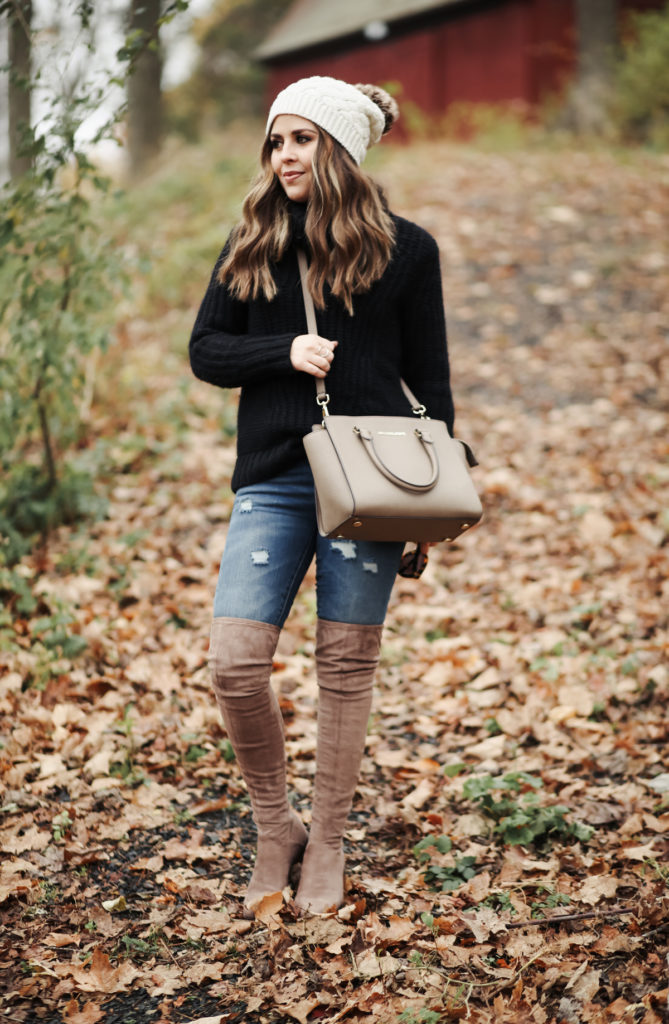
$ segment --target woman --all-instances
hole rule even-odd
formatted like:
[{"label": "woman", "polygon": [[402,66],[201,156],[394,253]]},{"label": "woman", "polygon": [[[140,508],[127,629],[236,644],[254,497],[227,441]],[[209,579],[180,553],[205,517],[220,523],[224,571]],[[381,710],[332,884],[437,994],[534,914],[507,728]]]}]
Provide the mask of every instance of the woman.
[{"label": "woman", "polygon": [[[277,96],[269,113],[259,175],[244,202],[242,218],[223,249],[198,314],[190,342],[191,366],[198,377],[219,387],[240,387],[237,458],[231,484],[236,496],[216,590],[210,652],[214,690],[250,797],[259,839],[255,864],[244,902],[246,917],[263,895],[285,888],[294,865],[304,857],[295,902],[302,912],[321,913],[343,903],[343,835],[359,775],[385,612],[402,553],[401,543],[334,541],[317,535],[312,477],[301,440],[318,418],[314,378],[326,378],[333,413],[403,415],[409,411],[399,381],[403,377],[434,417],[453,424],[438,248],[424,230],[390,212],[379,187],[358,168],[368,148],[389,129],[399,112],[390,95],[372,86],[355,86],[325,76],[295,81]],[[318,611],[316,661],[319,690],[316,768],[310,834],[289,804],[286,788],[284,738],[281,714],[269,680],[279,633],[314,554],[316,561]],[[300,246],[309,254],[308,284],[317,309],[318,335],[307,333],[297,259]]]}]

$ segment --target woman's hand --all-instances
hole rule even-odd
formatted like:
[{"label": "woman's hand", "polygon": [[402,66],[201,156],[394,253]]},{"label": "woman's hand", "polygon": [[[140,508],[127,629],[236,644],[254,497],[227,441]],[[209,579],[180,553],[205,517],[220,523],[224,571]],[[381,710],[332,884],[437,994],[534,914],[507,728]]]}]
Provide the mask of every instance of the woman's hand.
[{"label": "woman's hand", "polygon": [[334,356],[334,350],[338,343],[337,341],[331,341],[314,334],[304,334],[296,337],[291,344],[290,359],[293,366],[296,370],[304,372],[316,377],[323,378],[327,375]]}]

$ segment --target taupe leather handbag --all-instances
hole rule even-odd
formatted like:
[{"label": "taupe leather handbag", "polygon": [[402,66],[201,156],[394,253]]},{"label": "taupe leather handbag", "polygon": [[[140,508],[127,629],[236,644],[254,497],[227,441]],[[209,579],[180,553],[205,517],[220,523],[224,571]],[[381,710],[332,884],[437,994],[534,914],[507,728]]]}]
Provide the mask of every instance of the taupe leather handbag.
[{"label": "taupe leather handbag", "polygon": [[[386,541],[453,541],[481,519],[482,507],[469,473],[469,467],[478,464],[468,444],[450,437],[445,422],[431,419],[403,380],[402,387],[418,420],[405,416],[352,416],[330,415],[328,408],[329,398],[323,380],[316,378],[316,400],[322,411],[322,419],[303,440],[315,483],[318,528],[321,536]],[[298,258],[309,333],[318,334],[313,300],[307,286],[307,265],[305,253],[299,250]]]}]

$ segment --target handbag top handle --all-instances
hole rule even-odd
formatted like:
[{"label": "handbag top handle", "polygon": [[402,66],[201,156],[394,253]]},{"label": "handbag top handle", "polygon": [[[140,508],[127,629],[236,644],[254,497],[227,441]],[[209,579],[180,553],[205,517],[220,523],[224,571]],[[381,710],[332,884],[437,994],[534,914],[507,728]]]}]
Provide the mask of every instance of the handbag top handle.
[{"label": "handbag top handle", "polygon": [[[301,284],[306,316],[308,332],[318,336],[318,330],[313,299],[308,287],[307,280],[308,266],[304,249],[298,248],[297,253]],[[330,397],[327,392],[324,380],[316,377],[316,400],[322,411],[324,417],[329,415],[328,405]],[[400,379],[402,389],[412,407],[413,413],[423,419],[426,415],[426,407],[420,403],[404,380]]]}]

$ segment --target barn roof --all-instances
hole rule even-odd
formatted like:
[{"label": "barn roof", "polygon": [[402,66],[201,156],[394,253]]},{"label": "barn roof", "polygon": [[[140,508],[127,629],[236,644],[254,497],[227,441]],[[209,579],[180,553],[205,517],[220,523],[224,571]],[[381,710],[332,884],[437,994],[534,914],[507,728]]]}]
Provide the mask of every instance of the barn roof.
[{"label": "barn roof", "polygon": [[462,2],[462,0],[333,0],[297,0],[254,53],[260,59],[268,59],[284,55],[331,40],[360,32],[373,22],[390,22],[418,15]]}]

